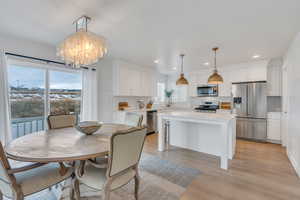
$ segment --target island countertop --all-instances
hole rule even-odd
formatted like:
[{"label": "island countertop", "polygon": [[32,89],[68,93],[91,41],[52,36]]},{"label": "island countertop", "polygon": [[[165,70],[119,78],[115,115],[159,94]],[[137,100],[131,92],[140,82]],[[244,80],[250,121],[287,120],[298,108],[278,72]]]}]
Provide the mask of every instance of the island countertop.
[{"label": "island countertop", "polygon": [[185,111],[181,110],[183,111],[163,111],[158,113],[159,118],[160,117],[164,117],[169,118],[167,117],[176,118],[195,120],[201,120],[219,122],[227,122],[231,120],[236,117],[232,114],[226,113],[207,113],[192,111]]}]

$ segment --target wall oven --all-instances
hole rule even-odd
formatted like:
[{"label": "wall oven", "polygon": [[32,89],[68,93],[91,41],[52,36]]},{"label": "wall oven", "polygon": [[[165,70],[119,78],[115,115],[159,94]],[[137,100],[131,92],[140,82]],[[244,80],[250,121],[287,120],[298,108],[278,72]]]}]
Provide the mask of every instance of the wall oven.
[{"label": "wall oven", "polygon": [[217,97],[218,95],[218,85],[201,85],[197,87],[197,96],[200,97]]}]

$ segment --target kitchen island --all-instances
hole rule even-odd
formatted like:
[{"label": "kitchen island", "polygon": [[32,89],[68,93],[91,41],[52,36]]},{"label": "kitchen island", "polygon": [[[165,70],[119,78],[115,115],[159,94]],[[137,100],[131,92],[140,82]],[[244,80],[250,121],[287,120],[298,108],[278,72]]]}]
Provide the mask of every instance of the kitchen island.
[{"label": "kitchen island", "polygon": [[[221,157],[221,163],[220,165],[222,169],[228,169],[228,159],[232,159],[235,153],[236,137],[236,121],[233,115],[226,113],[203,113],[192,111],[172,111],[168,112],[162,112],[158,114],[158,129],[159,133],[158,142],[158,150],[163,151],[167,150],[166,146],[169,144],[175,146],[209,154]],[[165,134],[168,129],[169,134]]]}]

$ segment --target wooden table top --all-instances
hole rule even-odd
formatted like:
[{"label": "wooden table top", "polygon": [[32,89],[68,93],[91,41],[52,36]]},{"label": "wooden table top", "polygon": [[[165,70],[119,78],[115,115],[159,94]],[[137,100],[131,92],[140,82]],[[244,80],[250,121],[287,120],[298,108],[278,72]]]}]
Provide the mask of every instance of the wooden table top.
[{"label": "wooden table top", "polygon": [[132,127],[120,124],[104,124],[97,132],[92,135],[88,136],[78,131],[74,128],[53,129],[51,130],[43,131],[23,136],[14,140],[5,147],[5,151],[10,159],[27,162],[40,162],[40,163],[69,161],[80,160],[84,160],[106,155],[109,151],[110,147],[110,136],[114,133],[121,130],[125,130]]}]

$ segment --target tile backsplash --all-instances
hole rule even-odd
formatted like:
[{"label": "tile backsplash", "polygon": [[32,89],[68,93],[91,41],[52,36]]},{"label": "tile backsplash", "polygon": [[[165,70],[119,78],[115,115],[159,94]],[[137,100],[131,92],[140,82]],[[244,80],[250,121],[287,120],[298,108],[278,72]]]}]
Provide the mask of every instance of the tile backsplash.
[{"label": "tile backsplash", "polygon": [[219,104],[219,102],[231,102],[232,100],[232,98],[230,97],[191,97],[190,102],[191,102],[191,106],[194,107],[199,105],[204,104],[204,102],[210,101],[216,103],[214,104]]},{"label": "tile backsplash", "polygon": [[281,96],[268,96],[267,99],[267,111],[270,112],[281,112],[282,110],[282,100]]},{"label": "tile backsplash", "polygon": [[139,100],[143,100],[145,104],[146,105],[149,101],[153,99],[152,97],[135,97],[129,96],[131,97],[113,97],[113,106],[114,110],[118,110],[118,103],[121,102],[128,102],[130,108],[138,108],[138,104],[137,101]]}]

